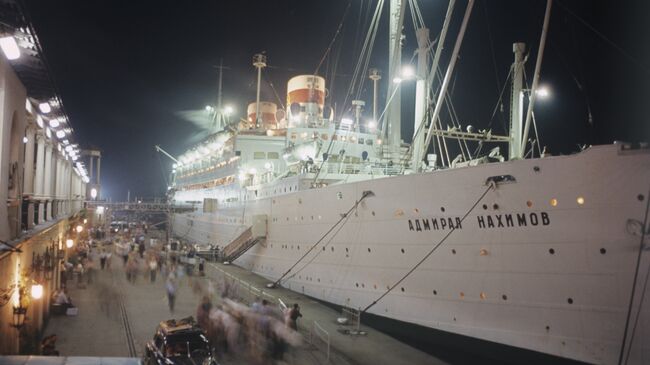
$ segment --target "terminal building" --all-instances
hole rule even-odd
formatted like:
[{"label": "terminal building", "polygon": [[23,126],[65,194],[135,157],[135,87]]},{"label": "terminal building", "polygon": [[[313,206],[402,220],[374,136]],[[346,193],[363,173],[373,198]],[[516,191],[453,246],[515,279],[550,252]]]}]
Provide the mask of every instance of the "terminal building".
[{"label": "terminal building", "polygon": [[84,203],[90,193],[97,194],[98,182],[90,189],[90,178],[82,160],[81,142],[77,139],[48,67],[38,38],[19,4],[13,1],[2,1],[0,5],[0,108],[0,199],[7,204],[0,204],[0,355],[27,353],[34,344],[48,318],[51,293],[59,287],[59,267],[68,246],[75,243],[71,239],[85,219]]}]

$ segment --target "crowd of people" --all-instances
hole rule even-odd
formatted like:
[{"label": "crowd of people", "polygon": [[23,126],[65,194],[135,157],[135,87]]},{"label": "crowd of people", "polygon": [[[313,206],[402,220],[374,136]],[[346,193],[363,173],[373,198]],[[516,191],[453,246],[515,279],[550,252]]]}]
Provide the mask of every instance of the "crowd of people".
[{"label": "crowd of people", "polygon": [[296,321],[301,315],[297,304],[289,310],[283,312],[265,300],[256,300],[249,306],[230,298],[221,298],[220,304],[214,305],[207,294],[202,299],[198,306],[196,316],[198,325],[205,330],[219,357],[227,355],[247,357],[260,364],[270,363],[283,359],[285,352],[292,346],[298,346],[301,342],[301,336],[297,330]]}]

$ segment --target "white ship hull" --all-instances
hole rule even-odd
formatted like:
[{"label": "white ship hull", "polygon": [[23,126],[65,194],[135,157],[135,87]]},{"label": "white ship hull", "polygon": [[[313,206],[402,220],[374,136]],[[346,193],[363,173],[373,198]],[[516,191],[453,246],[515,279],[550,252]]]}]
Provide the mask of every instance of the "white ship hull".
[{"label": "white ship hull", "polygon": [[[299,176],[285,179],[283,183],[263,190],[242,192],[240,201],[224,203],[219,199],[227,190],[230,197],[236,187],[176,192],[176,201],[189,201],[212,197],[220,200],[217,213],[196,212],[174,215],[174,234],[193,242],[227,244],[251,223],[254,214],[268,216],[268,236],[235,262],[273,281],[278,278],[330,229],[366,190],[375,194],[365,199],[343,224],[326,237],[289,275],[283,286],[327,302],[363,309],[402,277],[450,232],[452,226],[456,229],[428,259],[389,294],[368,311],[373,314],[457,334],[582,361],[607,364],[618,363],[626,327],[624,354],[631,347],[628,364],[650,363],[650,317],[648,299],[640,305],[645,280],[650,264],[650,251],[641,255],[637,285],[633,288],[650,188],[650,150],[621,151],[620,146],[599,146],[576,155],[525,160],[344,183],[317,189],[301,189]],[[463,221],[463,217],[485,191],[487,178],[510,174],[517,182],[503,182],[491,189]],[[633,290],[635,294],[629,321],[627,320]]]}]

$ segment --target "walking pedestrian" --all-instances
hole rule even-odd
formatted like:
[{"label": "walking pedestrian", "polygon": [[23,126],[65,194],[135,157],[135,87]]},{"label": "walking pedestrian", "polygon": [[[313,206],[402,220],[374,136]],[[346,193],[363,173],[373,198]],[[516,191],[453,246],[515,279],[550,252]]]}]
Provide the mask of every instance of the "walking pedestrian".
[{"label": "walking pedestrian", "polygon": [[302,317],[299,306],[296,302],[291,309],[288,314],[288,326],[292,329],[296,331],[298,330],[297,325],[297,319],[301,317]]},{"label": "walking pedestrian", "polygon": [[156,274],[158,265],[156,260],[155,257],[151,257],[149,261],[150,281],[152,283],[154,283],[156,279]]},{"label": "walking pedestrian", "polygon": [[104,270],[106,265],[107,256],[106,251],[104,248],[102,248],[100,254],[100,266],[101,270]]},{"label": "walking pedestrian", "polygon": [[167,279],[166,286],[167,295],[168,301],[168,305],[170,310],[170,314],[174,312],[174,307],[177,288],[174,275],[173,273],[170,273]]}]

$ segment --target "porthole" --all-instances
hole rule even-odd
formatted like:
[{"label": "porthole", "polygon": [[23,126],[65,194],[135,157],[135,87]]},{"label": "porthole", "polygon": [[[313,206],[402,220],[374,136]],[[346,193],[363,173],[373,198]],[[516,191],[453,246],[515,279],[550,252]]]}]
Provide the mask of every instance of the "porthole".
[{"label": "porthole", "polygon": [[404,292],[405,292],[405,288],[403,287],[401,287],[401,291]]},{"label": "porthole", "polygon": [[480,298],[483,300],[487,299],[487,296],[485,292],[481,292],[480,294]]},{"label": "porthole", "polygon": [[445,207],[442,207],[440,208],[441,212],[445,212],[446,208],[445,210]]},{"label": "porthole", "polygon": [[547,325],[545,328],[547,332],[550,331],[550,326]]},{"label": "porthole", "polygon": [[332,245],[331,250],[333,252],[334,252],[334,248]]},{"label": "porthole", "polygon": [[373,211],[371,212],[372,216],[375,216],[375,211]]},{"label": "porthole", "polygon": [[504,301],[508,299],[507,295],[503,294],[502,297],[502,298]]},{"label": "porthole", "polygon": [[535,172],[539,172],[540,171],[540,167],[538,166],[534,166],[533,169]]},{"label": "porthole", "polygon": [[361,285],[362,288],[365,288],[365,284],[363,282]]},{"label": "porthole", "polygon": [[456,255],[454,254],[456,254],[456,250],[454,249],[451,250],[452,254]]},{"label": "porthole", "polygon": [[367,249],[369,253],[371,252],[371,248],[369,248]]},{"label": "porthole", "polygon": [[433,294],[436,295],[437,295],[437,290],[433,290]]},{"label": "porthole", "polygon": [[607,250],[604,248],[600,248],[600,253],[604,255],[605,253],[606,255]]},{"label": "porthole", "polygon": [[402,247],[401,252],[403,255],[405,252],[405,251]]},{"label": "porthole", "polygon": [[311,219],[312,220],[314,220],[314,216],[312,214]]},{"label": "porthole", "polygon": [[573,299],[572,298],[568,298],[567,301],[569,304],[573,304]]},{"label": "porthole", "polygon": [[300,204],[302,204],[302,200],[300,197],[298,200],[299,205]]},{"label": "porthole", "polygon": [[356,285],[354,286],[359,287],[359,284],[357,283],[354,284]]},{"label": "porthole", "polygon": [[375,283],[373,286],[374,289],[377,289],[377,285]]},{"label": "porthole", "polygon": [[345,249],[346,253],[350,251],[349,250],[347,247]]},{"label": "porthole", "polygon": [[487,204],[483,204],[482,206],[484,210],[487,210],[488,208]]},{"label": "porthole", "polygon": [[551,255],[555,254],[555,250],[552,248],[551,247],[548,251],[550,255],[551,253]]},{"label": "porthole", "polygon": [[465,295],[464,292],[460,292],[459,294],[460,298],[464,298]]},{"label": "porthole", "polygon": [[419,209],[418,208],[414,208],[414,213],[418,214],[419,213]]},{"label": "porthole", "polygon": [[324,252],[326,248],[324,247],[322,247],[322,249]]},{"label": "porthole", "polygon": [[554,207],[557,206],[558,202],[557,199],[553,198],[550,201],[550,205]]},{"label": "porthole", "polygon": [[494,210],[498,210],[499,209],[499,205],[495,203],[494,205],[493,203],[493,208]]},{"label": "porthole", "polygon": [[481,249],[480,252],[480,256],[487,256],[488,254],[488,250],[486,249]]},{"label": "porthole", "polygon": [[397,209],[395,212],[395,216],[402,216],[404,215],[404,211],[401,209]]},{"label": "porthole", "polygon": [[642,194],[638,194],[637,198],[639,201],[643,201],[644,199],[644,195]]},{"label": "porthole", "polygon": [[529,207],[529,208],[533,206],[533,202],[529,200],[529,201],[526,202],[527,207]]},{"label": "porthole", "polygon": [[576,200],[577,204],[579,205],[583,205],[585,201],[583,197],[581,196],[579,196]]}]

